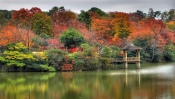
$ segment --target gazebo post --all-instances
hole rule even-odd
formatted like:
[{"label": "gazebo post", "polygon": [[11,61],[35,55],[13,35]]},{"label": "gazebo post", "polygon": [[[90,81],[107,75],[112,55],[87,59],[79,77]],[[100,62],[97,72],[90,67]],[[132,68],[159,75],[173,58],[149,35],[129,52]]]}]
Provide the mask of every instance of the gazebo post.
[{"label": "gazebo post", "polygon": [[124,52],[124,67],[126,70],[128,66],[127,57],[127,50],[123,50]]},{"label": "gazebo post", "polygon": [[138,59],[138,61],[136,63],[137,68],[140,68],[140,50],[135,51],[137,52],[136,55],[136,56]]}]

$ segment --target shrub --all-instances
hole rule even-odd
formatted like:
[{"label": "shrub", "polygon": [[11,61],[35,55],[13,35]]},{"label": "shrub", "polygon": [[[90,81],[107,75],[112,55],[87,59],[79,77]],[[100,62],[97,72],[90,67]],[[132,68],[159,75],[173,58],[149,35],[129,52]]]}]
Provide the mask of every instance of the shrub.
[{"label": "shrub", "polygon": [[63,64],[66,53],[67,52],[65,52],[61,50],[53,49],[51,49],[47,51],[46,54],[48,58],[48,62],[50,66],[53,66],[56,70],[60,70],[62,65]]},{"label": "shrub", "polygon": [[4,57],[0,56],[0,63],[5,63],[6,61],[6,59]]},{"label": "shrub", "polygon": [[73,64],[74,70],[81,70],[88,71],[97,70],[99,65],[99,63],[98,59],[94,57],[84,56],[83,52],[76,52],[72,54],[70,54],[68,55],[70,60],[74,60],[75,62]]},{"label": "shrub", "polygon": [[82,69],[84,65],[84,60],[81,52],[76,52],[74,53],[68,54],[69,60],[70,63],[73,59],[74,61],[73,66],[74,70],[78,71],[76,70],[82,70]]},{"label": "shrub", "polygon": [[8,66],[13,66],[22,67],[26,65],[25,62],[29,61],[34,60],[34,58],[32,54],[29,54],[17,51],[4,51],[3,53],[4,57],[6,60],[7,67]]},{"label": "shrub", "polygon": [[25,51],[26,47],[22,44],[21,43],[17,43],[15,44],[10,44],[7,46],[7,50],[4,51],[0,57],[0,61],[2,65],[3,64],[6,68],[5,70],[10,71],[54,71],[53,67],[47,66],[48,65],[48,61],[47,58],[43,52],[38,55],[30,53]]},{"label": "shrub", "polygon": [[106,46],[102,48],[101,51],[101,57],[106,57],[110,58],[112,55],[112,49],[108,47],[107,48]]},{"label": "shrub", "polygon": [[111,47],[112,53],[111,57],[113,58],[117,58],[120,52],[121,52],[120,48],[116,47],[117,46],[113,46]]},{"label": "shrub", "polygon": [[95,48],[86,43],[82,44],[81,43],[81,48],[83,48],[83,51],[82,52],[84,57],[96,57],[97,55],[96,50],[94,49]]},{"label": "shrub", "polygon": [[111,62],[109,58],[105,58],[101,57],[99,59],[100,66],[102,70],[111,69],[112,67],[112,66]]},{"label": "shrub", "polygon": [[73,65],[73,67],[75,71],[82,70],[85,63],[84,59],[77,59],[73,60],[75,61]]},{"label": "shrub", "polygon": [[175,46],[172,44],[168,45],[167,45],[164,50],[163,55],[164,53],[164,60],[170,62],[175,61]]},{"label": "shrub", "polygon": [[48,37],[45,37],[41,36],[43,37],[39,36],[34,36],[36,37],[32,38],[32,44],[33,42],[32,46],[33,50],[38,50],[40,48],[44,48],[45,46],[45,49],[48,45],[48,42],[47,41]]},{"label": "shrub", "polygon": [[162,62],[163,58],[163,55],[161,54],[155,54],[153,59],[152,62]]},{"label": "shrub", "polygon": [[43,70],[46,71],[56,71],[54,67],[49,66],[45,65],[40,65],[41,67],[42,72]]},{"label": "shrub", "polygon": [[12,44],[7,44],[6,46],[6,50],[9,51],[13,51],[26,52],[27,51],[27,47],[24,45],[22,44],[24,43],[10,43]]},{"label": "shrub", "polygon": [[88,57],[86,58],[84,58],[84,63],[83,70],[87,71],[88,69],[88,71],[91,70],[89,71],[97,70],[99,65],[99,62],[97,58],[90,57],[92,58]]},{"label": "shrub", "polygon": [[54,67],[42,64],[33,63],[33,64],[28,66],[28,70],[26,71],[30,70],[28,71],[56,71],[56,69]]}]

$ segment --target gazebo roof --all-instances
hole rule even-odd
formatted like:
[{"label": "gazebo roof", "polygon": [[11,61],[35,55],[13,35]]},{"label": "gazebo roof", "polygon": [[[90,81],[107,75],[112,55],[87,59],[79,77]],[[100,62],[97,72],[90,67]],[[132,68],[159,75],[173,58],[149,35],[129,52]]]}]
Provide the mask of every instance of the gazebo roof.
[{"label": "gazebo roof", "polygon": [[135,44],[128,44],[128,45],[122,48],[122,50],[141,50],[143,48],[133,45]]}]

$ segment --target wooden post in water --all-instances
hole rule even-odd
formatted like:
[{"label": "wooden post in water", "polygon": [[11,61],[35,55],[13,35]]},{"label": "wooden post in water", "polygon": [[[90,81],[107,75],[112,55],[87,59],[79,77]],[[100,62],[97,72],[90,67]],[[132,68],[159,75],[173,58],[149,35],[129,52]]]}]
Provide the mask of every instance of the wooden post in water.
[{"label": "wooden post in water", "polygon": [[127,50],[124,50],[124,58],[123,56],[124,60],[124,68],[127,69],[128,68],[127,55]]},{"label": "wooden post in water", "polygon": [[128,84],[128,72],[129,71],[125,70],[125,86],[129,85]]},{"label": "wooden post in water", "polygon": [[136,50],[136,56],[138,59],[138,61],[136,62],[136,66],[139,70],[140,66],[140,50]]}]

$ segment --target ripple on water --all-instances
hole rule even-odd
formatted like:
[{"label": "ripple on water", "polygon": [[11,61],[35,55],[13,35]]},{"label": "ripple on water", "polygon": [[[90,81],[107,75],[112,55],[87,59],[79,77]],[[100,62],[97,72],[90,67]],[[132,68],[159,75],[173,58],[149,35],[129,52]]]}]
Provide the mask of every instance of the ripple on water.
[{"label": "ripple on water", "polygon": [[153,67],[145,69],[140,70],[141,74],[156,74],[163,77],[175,77],[175,66],[171,64],[167,65],[165,65]]},{"label": "ripple on water", "polygon": [[162,65],[154,67],[147,68],[138,70],[127,70],[113,71],[107,74],[112,75],[125,75],[128,74],[126,75],[130,74],[128,75],[136,74],[140,74],[145,75],[154,74],[164,77],[166,77],[173,78],[171,77],[175,78],[175,68],[174,64],[167,64],[169,65],[165,64],[167,65]]}]

